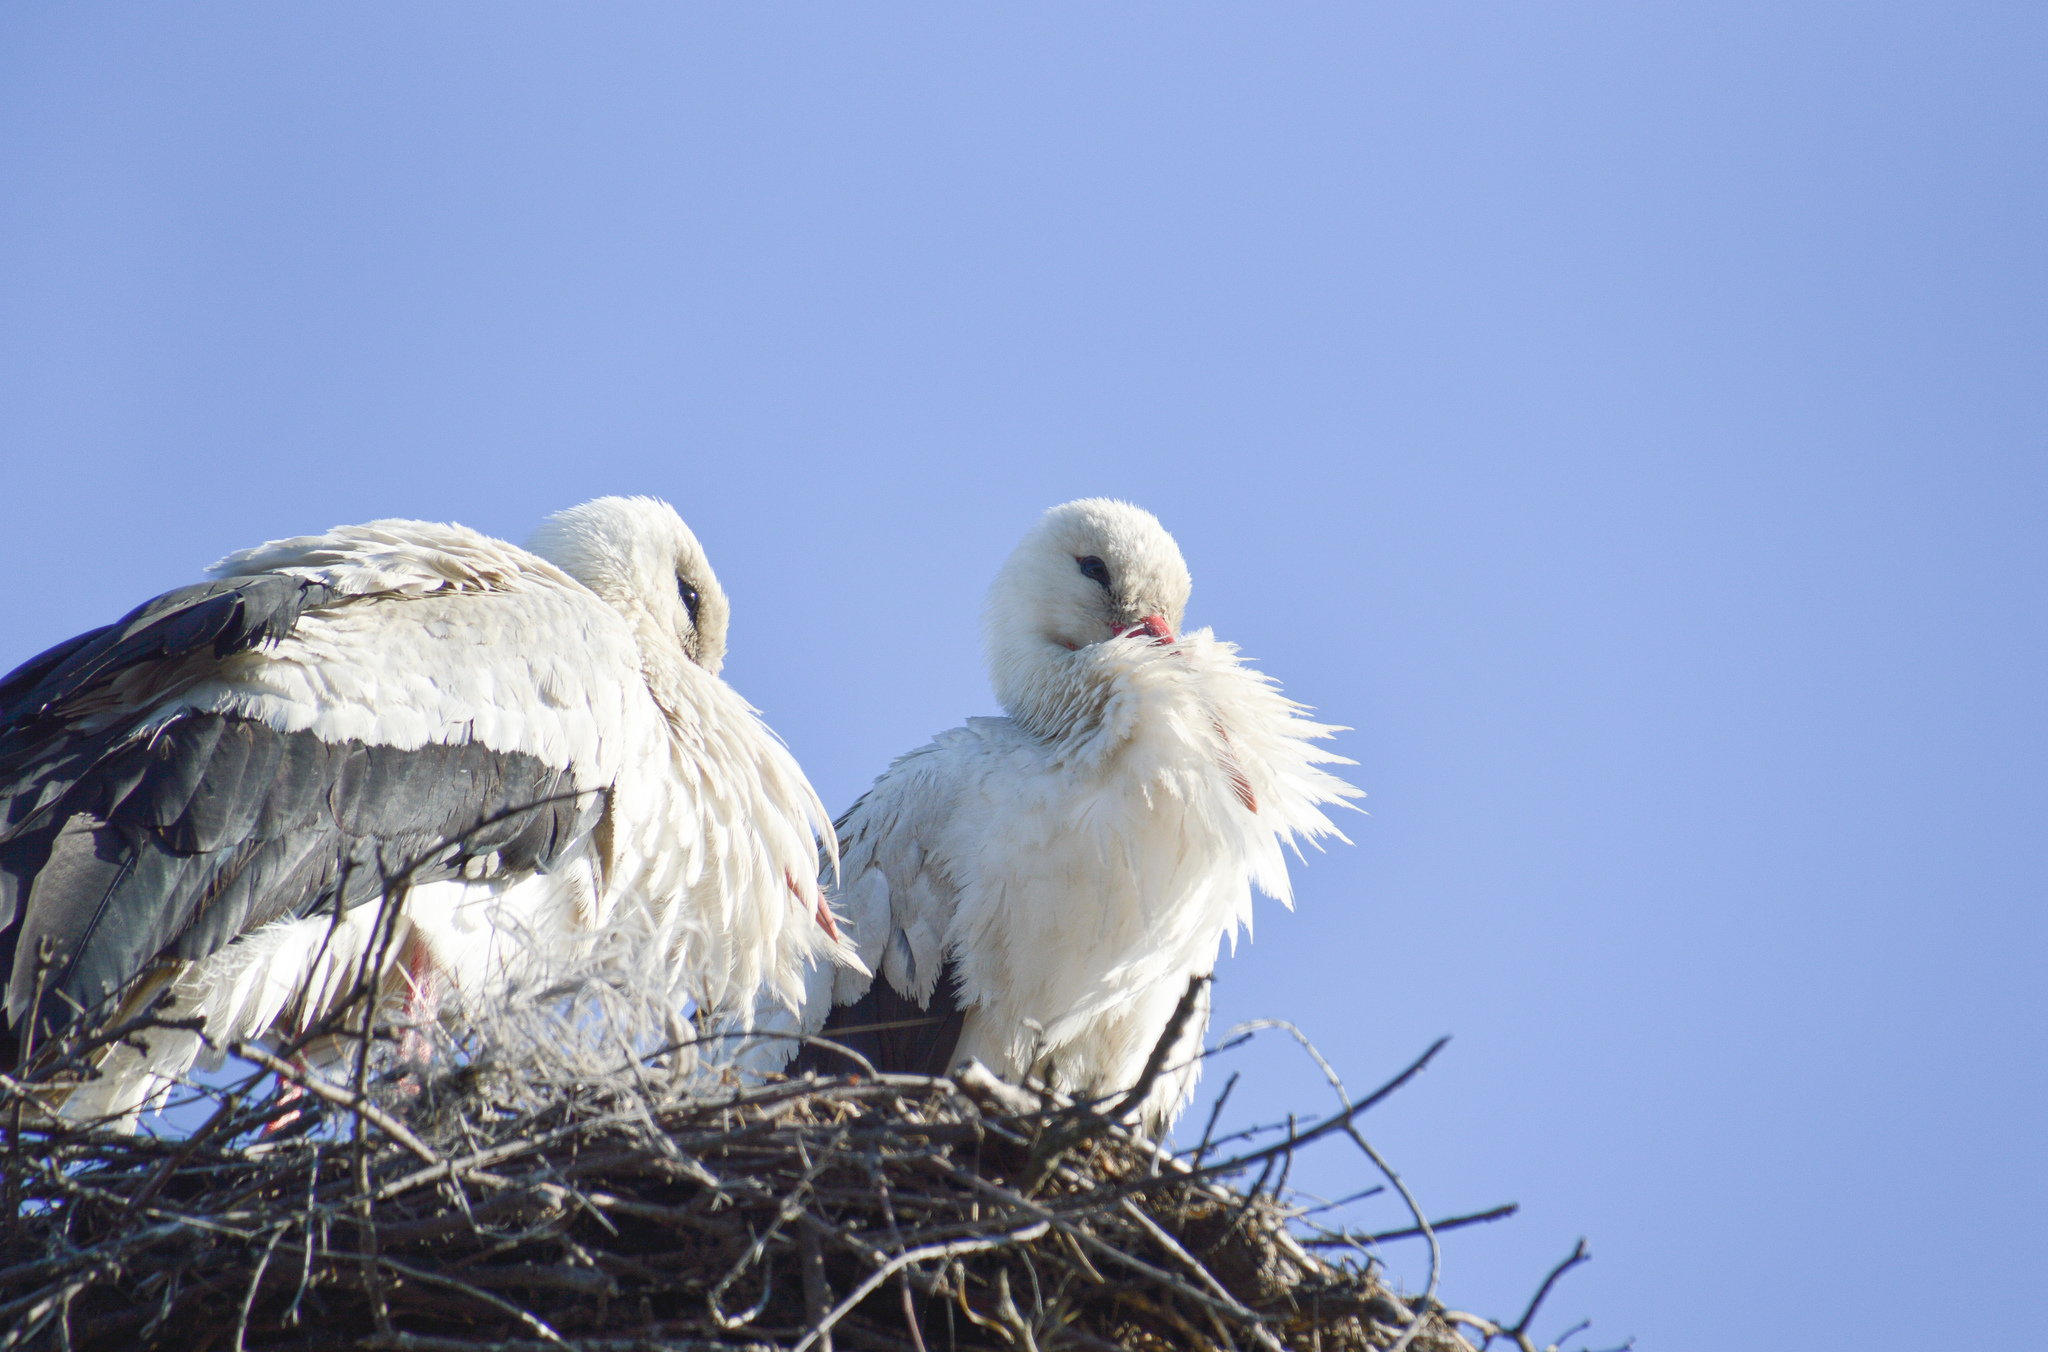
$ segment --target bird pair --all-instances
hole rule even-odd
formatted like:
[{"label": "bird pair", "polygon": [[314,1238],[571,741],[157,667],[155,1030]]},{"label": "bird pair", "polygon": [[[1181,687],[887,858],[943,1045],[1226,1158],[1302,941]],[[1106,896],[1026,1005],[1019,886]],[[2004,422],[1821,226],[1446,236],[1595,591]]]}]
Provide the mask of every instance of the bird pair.
[{"label": "bird pair", "polygon": [[[1191,582],[1177,546],[1148,512],[1099,498],[1052,509],[1003,565],[984,611],[984,652],[1006,719],[975,719],[898,760],[835,826],[789,752],[720,678],[730,607],[698,543],[670,506],[648,498],[601,498],[550,518],[523,549],[454,525],[388,520],[275,542],[227,557],[211,575],[36,657],[0,681],[0,1060],[15,1068],[67,1032],[149,1009],[190,1024],[111,1051],[65,1110],[129,1119],[210,1047],[304,1032],[366,987],[430,1020],[448,995],[472,1007],[533,983],[590,936],[630,926],[659,957],[674,999],[737,1026],[786,1035],[754,1063],[780,1065],[797,1037],[839,1034],[880,1068],[941,1072],[970,1055],[1013,1077],[1032,1071],[1075,1093],[1106,1093],[1133,1084],[1185,988],[1249,916],[1251,886],[1288,901],[1283,842],[1336,832],[1320,808],[1359,792],[1320,768],[1328,733],[1206,631],[1178,636]],[[1193,1083],[1193,1059],[1182,1055],[1139,1110],[1153,1124],[1171,1119]],[[1198,1042],[1207,1007],[1181,1037]]]}]

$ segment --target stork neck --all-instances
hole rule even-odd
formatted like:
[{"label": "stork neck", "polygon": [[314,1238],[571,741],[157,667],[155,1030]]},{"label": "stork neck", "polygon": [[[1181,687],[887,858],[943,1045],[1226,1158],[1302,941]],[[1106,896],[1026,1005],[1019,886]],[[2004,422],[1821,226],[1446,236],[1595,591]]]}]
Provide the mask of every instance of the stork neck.
[{"label": "stork neck", "polygon": [[1048,640],[1035,639],[1008,652],[992,654],[991,676],[997,698],[1011,718],[1040,741],[1054,743],[1086,737],[1099,727],[1117,665],[1104,661],[1103,644],[1070,651]]}]

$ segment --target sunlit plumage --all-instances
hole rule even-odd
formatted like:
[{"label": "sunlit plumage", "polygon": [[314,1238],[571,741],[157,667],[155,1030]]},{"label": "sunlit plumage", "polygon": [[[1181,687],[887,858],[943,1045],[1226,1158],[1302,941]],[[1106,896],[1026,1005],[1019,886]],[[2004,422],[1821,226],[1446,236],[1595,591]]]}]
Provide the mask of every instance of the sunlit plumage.
[{"label": "sunlit plumage", "polygon": [[[172,984],[171,1014],[202,1014],[211,1043],[305,1027],[330,1007],[359,971],[386,892],[403,902],[378,978],[388,993],[430,1013],[441,994],[480,1001],[539,975],[580,936],[628,923],[663,956],[676,995],[712,1008],[796,996],[807,960],[844,956],[816,883],[817,842],[830,823],[801,770],[746,703],[717,676],[726,643],[727,601],[695,539],[670,507],[651,499],[605,498],[551,517],[525,550],[456,525],[390,520],[267,544],[216,564],[213,582],[169,593],[26,664],[0,683],[0,968],[5,978],[6,1060],[18,1059],[45,949],[39,1041],[45,1045],[81,1010],[101,1016]],[[70,1110],[126,1115],[203,1051],[197,1035],[152,1033],[147,1054],[118,1051]]]},{"label": "sunlit plumage", "polygon": [[[976,718],[900,758],[839,822],[843,875],[838,898],[861,956],[879,980],[847,967],[814,971],[806,1009],[796,1021],[764,1008],[763,1027],[835,1036],[888,1069],[937,1072],[971,1056],[1014,1078],[1034,1069],[1065,1090],[1101,1095],[1133,1085],[1191,977],[1212,970],[1222,939],[1250,926],[1252,888],[1291,905],[1284,843],[1338,833],[1321,808],[1360,793],[1319,766],[1343,760],[1315,745],[1335,729],[1315,723],[1206,629],[1177,637],[1191,583],[1177,544],[1146,511],[1096,498],[1055,507],[1020,544],[996,577],[984,609],[984,654],[1005,718]],[[1165,1076],[1140,1108],[1155,1126],[1179,1112],[1197,1073],[1188,1053],[1207,1027],[1206,1000]],[[918,1024],[860,1034],[863,1024]]]}]

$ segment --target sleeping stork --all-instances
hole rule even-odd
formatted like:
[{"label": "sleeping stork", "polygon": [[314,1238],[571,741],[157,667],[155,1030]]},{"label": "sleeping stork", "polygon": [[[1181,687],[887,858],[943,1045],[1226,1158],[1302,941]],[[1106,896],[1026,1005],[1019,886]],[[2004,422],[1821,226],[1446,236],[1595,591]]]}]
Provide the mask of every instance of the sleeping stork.
[{"label": "sleeping stork", "polygon": [[[1223,939],[1250,928],[1252,888],[1292,907],[1283,844],[1340,833],[1319,808],[1362,793],[1318,766],[1349,762],[1313,744],[1339,729],[1318,724],[1207,630],[1179,633],[1192,582],[1177,544],[1151,514],[1123,502],[1092,498],[1052,508],[1016,548],[993,581],[983,612],[983,655],[1005,718],[975,718],[900,758],[837,823],[842,871],[838,900],[866,968],[821,963],[808,978],[807,1005],[793,1023],[764,1007],[757,1026],[771,1032],[822,1034],[861,1053],[880,1070],[941,1074],[971,1056],[1011,1079],[1030,1073],[1067,1092],[1097,1097],[1132,1088],[1192,978],[1212,971]],[[1138,1115],[1154,1131],[1170,1123],[1191,1093],[1209,1012],[1204,996]],[[804,1064],[844,1071],[845,1060],[810,1051]]]},{"label": "sleeping stork", "polygon": [[[175,590],[31,660],[0,681],[0,979],[4,979],[4,1062],[16,1065],[29,1035],[44,1048],[76,1020],[122,1017],[172,985],[167,1016],[200,1016],[211,1044],[306,1028],[335,1007],[364,971],[418,1018],[431,1017],[442,994],[483,997],[538,974],[569,937],[629,917],[663,949],[676,991],[708,1009],[799,995],[807,962],[851,959],[815,879],[830,820],[795,760],[718,673],[726,645],[729,605],[696,539],[666,502],[613,496],[574,507],[544,522],[525,550],[457,525],[389,519],[266,544],[215,564],[210,582]],[[150,1032],[146,1055],[121,1047],[66,1112],[128,1118],[203,1051],[198,1035]],[[398,908],[379,931],[380,897]]]}]

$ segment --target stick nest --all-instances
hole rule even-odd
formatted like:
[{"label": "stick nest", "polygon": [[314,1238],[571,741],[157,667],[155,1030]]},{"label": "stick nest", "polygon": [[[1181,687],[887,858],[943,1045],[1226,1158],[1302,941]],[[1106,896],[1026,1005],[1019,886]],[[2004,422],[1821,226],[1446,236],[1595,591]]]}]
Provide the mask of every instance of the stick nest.
[{"label": "stick nest", "polygon": [[1284,1157],[1271,1149],[1216,1162],[1175,1158],[1092,1109],[1002,1085],[974,1066],[954,1077],[854,1076],[706,1089],[700,1077],[669,1091],[645,1081],[554,1088],[544,1095],[481,1062],[432,1082],[387,1080],[383,1090],[296,1092],[281,1061],[267,1090],[216,1091],[211,1118],[182,1136],[112,1132],[23,1110],[30,1098],[8,1081],[7,1226],[0,1276],[0,1346],[135,1349],[374,1348],[469,1352],[485,1349],[925,1349],[1404,1349],[1470,1352],[1457,1323],[1528,1346],[1528,1338],[1388,1288],[1373,1262],[1324,1261],[1294,1231],[1286,1198],[1224,1181]]}]

